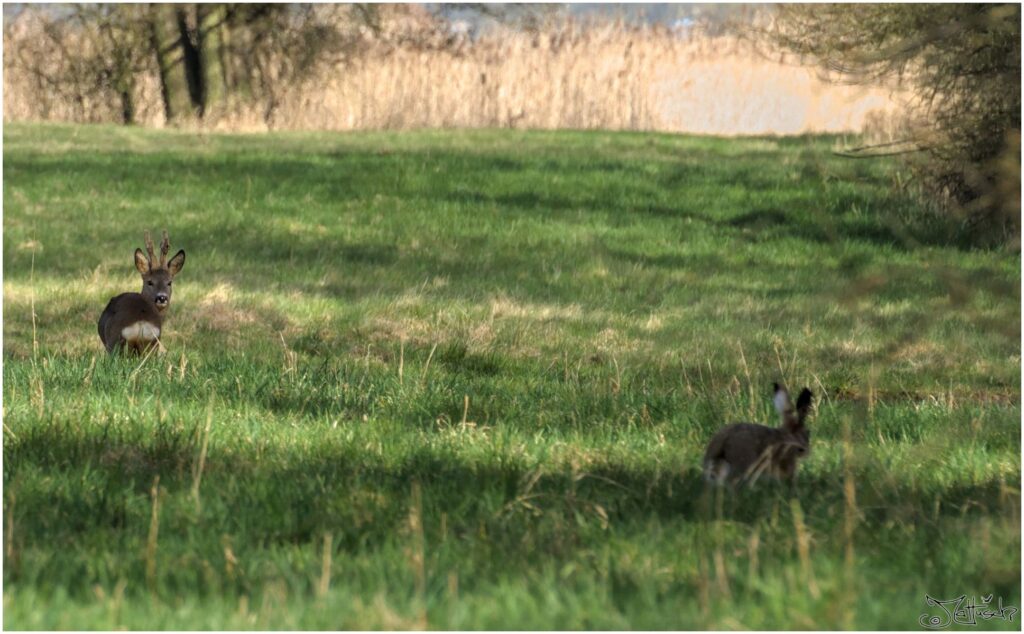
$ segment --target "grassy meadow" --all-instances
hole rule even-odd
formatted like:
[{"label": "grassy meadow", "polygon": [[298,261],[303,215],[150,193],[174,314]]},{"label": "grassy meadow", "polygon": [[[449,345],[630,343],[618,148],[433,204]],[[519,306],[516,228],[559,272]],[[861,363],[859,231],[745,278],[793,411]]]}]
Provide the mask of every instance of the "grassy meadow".
[{"label": "grassy meadow", "polygon": [[[1020,608],[1020,256],[973,248],[892,186],[900,177],[889,163],[836,158],[834,137],[724,139],[636,133],[472,131],[223,135],[99,126],[4,125],[3,314],[3,603],[5,628],[285,628],[918,629],[926,597],[993,596]],[[817,393],[811,447],[795,490],[770,482],[732,494],[706,490],[699,475],[703,446],[720,424],[740,420],[776,423],[769,399],[773,380]],[[144,232],[168,228],[172,250],[187,250],[164,331],[165,356],[107,358],[95,322],[110,296],[141,287],[131,260]],[[1020,629],[1019,613],[1012,622],[986,620],[985,628]]]}]

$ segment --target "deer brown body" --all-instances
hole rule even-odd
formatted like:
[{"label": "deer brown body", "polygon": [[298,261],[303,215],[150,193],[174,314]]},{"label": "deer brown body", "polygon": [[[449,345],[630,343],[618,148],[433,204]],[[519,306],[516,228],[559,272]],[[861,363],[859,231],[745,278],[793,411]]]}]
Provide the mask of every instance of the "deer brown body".
[{"label": "deer brown body", "polygon": [[122,293],[109,301],[98,322],[98,333],[107,351],[111,353],[124,349],[137,353],[148,350],[152,345],[160,346],[160,337],[163,327],[164,313],[170,305],[172,280],[184,265],[185,253],[182,249],[168,262],[169,241],[165,230],[161,244],[159,260],[155,255],[152,241],[147,231],[145,237],[148,256],[144,256],[141,249],[136,249],[134,256],[135,266],[143,280],[142,293]]}]

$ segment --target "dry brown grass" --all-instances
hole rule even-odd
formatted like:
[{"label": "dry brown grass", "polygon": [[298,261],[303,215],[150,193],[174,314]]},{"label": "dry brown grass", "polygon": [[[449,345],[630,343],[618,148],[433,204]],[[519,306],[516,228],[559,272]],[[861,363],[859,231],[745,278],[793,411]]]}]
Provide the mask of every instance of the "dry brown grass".
[{"label": "dry brown grass", "polygon": [[[454,38],[437,45],[437,25],[404,22],[401,37],[367,35],[360,52],[342,64],[322,67],[309,81],[288,90],[268,117],[264,105],[237,106],[206,127],[240,132],[273,129],[353,130],[464,127],[490,127],[646,130],[727,135],[857,131],[892,119],[900,100],[887,89],[837,85],[820,78],[814,70],[787,59],[761,56],[747,43],[735,38],[686,38],[662,28],[636,28],[617,22],[552,25],[536,33],[501,28],[475,41]],[[41,78],[21,70],[15,62],[22,55],[48,55],[31,19],[8,27],[5,38],[4,120],[119,121],[119,104],[98,99],[72,100]],[[165,124],[155,67],[138,79],[135,97],[139,124],[160,127]],[[418,27],[428,35],[413,38]]]}]

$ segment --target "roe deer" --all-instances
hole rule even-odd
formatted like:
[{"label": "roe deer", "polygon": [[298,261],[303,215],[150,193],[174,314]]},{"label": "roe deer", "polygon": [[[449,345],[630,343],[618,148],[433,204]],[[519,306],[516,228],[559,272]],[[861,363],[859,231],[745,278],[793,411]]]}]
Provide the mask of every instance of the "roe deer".
[{"label": "roe deer", "polygon": [[99,318],[98,327],[99,335],[109,354],[123,347],[138,353],[154,345],[161,346],[159,341],[163,320],[163,314],[170,304],[172,279],[182,269],[185,259],[185,250],[179,250],[170,261],[166,260],[170,244],[165,230],[161,244],[159,261],[155,258],[152,238],[147,230],[145,237],[148,258],[137,248],[134,254],[135,266],[143,278],[142,293],[123,293],[111,299]]},{"label": "roe deer", "polygon": [[794,480],[799,460],[805,458],[809,452],[809,431],[805,425],[805,420],[811,408],[813,393],[805,387],[800,394],[794,407],[785,388],[774,383],[774,405],[781,418],[781,425],[777,428],[751,423],[739,423],[728,425],[717,432],[709,442],[704,459],[704,471],[707,481],[715,483],[736,482],[744,479],[754,483],[763,473],[779,479]]}]

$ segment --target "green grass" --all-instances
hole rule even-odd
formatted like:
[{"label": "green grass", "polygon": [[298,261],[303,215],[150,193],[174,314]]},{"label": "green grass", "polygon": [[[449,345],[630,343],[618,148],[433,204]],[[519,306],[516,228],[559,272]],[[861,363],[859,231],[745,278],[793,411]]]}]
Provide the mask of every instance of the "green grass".
[{"label": "green grass", "polygon": [[[722,139],[648,134],[492,131],[224,136],[106,127],[4,126],[4,625],[8,628],[881,628],[917,629],[926,596],[991,595],[1020,608],[1020,257],[1006,252],[975,249],[894,189],[892,164],[835,158],[832,138]],[[774,423],[768,392],[777,379],[822,397],[812,420],[812,449],[794,491],[772,483],[725,495],[706,490],[699,476],[703,446],[718,426],[737,419]],[[131,255],[145,231],[164,229],[189,258],[177,282],[164,340],[169,353],[142,361],[104,355],[94,324],[108,297],[140,286]],[[1019,617],[985,626],[1019,630]]]}]

